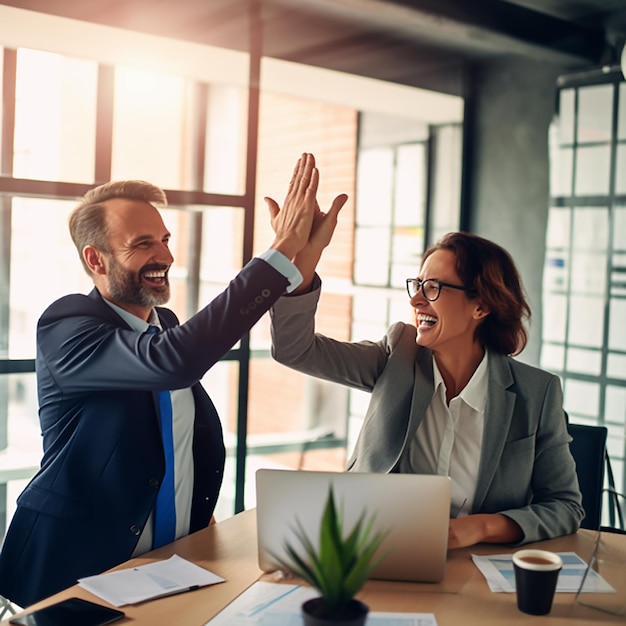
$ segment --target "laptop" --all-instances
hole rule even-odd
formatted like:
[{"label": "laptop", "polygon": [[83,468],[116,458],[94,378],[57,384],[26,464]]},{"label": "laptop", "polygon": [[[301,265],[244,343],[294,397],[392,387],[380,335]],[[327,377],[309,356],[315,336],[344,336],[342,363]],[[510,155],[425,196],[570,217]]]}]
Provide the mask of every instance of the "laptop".
[{"label": "laptop", "polygon": [[367,518],[375,515],[374,530],[389,531],[379,550],[381,554],[390,551],[374,571],[370,578],[417,582],[438,582],[442,580],[445,570],[450,512],[451,482],[448,477],[431,475],[401,474],[386,474],[268,469],[258,469],[256,475],[258,560],[260,569],[267,573],[281,568],[273,554],[286,559],[285,541],[298,548],[300,544],[293,530],[297,517],[315,547],[319,546],[319,527],[329,488],[332,483],[337,508],[343,514],[345,532],[350,531],[364,510]]}]

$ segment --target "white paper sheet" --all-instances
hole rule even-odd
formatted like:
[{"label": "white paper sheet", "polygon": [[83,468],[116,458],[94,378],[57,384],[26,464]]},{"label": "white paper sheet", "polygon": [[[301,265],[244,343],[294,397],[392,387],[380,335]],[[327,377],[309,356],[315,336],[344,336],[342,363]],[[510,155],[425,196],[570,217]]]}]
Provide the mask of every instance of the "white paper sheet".
[{"label": "white paper sheet", "polygon": [[[317,590],[306,586],[273,583],[260,581],[253,584],[215,617],[205,624],[205,626],[302,626],[301,607],[303,602],[320,594]],[[416,613],[370,612],[367,619],[368,626],[438,626],[434,614]]]},{"label": "white paper sheet", "polygon": [[208,585],[223,582],[223,578],[174,554],[169,559],[135,567],[99,575],[82,578],[77,581],[79,585],[113,605],[118,607],[127,604],[133,604],[147,600],[192,590]]},{"label": "white paper sheet", "polygon": [[[515,592],[515,580],[511,553],[485,556],[472,555],[473,561],[485,577],[492,592]],[[559,552],[559,556],[563,559],[563,566],[557,582],[556,592],[563,592],[576,593],[580,586],[588,564],[574,552]],[[616,591],[598,573],[592,570],[588,575],[586,583],[586,591],[588,584],[590,591],[607,593]]]}]

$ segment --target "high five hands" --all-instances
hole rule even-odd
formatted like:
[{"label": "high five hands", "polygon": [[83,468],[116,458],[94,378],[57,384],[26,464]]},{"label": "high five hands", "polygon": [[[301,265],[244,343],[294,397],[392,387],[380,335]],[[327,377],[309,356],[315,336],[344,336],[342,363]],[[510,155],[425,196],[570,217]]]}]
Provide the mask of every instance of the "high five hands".
[{"label": "high five hands", "polygon": [[315,165],[315,159],[312,154],[304,153],[296,163],[282,210],[277,202],[270,197],[265,198],[270,214],[271,224],[276,236],[273,247],[281,252],[296,264],[304,279],[302,284],[294,293],[308,290],[314,275],[315,269],[325,247],[330,243],[337,224],[338,214],[349,197],[345,194],[336,195],[329,210],[325,213],[320,208],[316,197],[320,175]]}]

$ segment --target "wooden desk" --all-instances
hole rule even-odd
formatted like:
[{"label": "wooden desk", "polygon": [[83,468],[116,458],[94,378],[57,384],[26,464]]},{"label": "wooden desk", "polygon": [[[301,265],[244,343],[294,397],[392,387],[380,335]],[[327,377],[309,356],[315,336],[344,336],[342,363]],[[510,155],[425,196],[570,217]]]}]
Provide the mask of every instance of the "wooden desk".
[{"label": "wooden desk", "polygon": [[[540,624],[544,626],[587,626],[591,623],[607,624],[624,622],[624,616],[617,617],[580,605],[574,606],[574,593],[556,593],[552,611],[548,616],[534,617],[517,611],[515,593],[491,593],[483,576],[470,559],[471,554],[493,554],[515,551],[499,545],[482,545],[449,553],[445,579],[439,584],[420,584],[369,580],[359,596],[374,611],[422,612],[435,614],[439,626],[490,626]],[[225,578],[225,582],[194,591],[135,605],[121,607],[128,617],[116,623],[157,626],[168,624],[179,626],[202,626],[232,600],[260,577],[264,580],[271,580],[271,575],[262,575],[257,564],[256,523],[255,510],[250,510],[122,565],[116,569],[143,564],[168,557],[175,553]],[[587,562],[593,552],[595,532],[581,530],[577,534],[539,543],[542,548],[557,551],[574,551]],[[29,610],[42,607],[64,598],[77,596],[104,604],[102,600],[79,587],[74,586],[32,606]],[[626,558],[626,536],[605,533],[605,539],[615,553]]]}]

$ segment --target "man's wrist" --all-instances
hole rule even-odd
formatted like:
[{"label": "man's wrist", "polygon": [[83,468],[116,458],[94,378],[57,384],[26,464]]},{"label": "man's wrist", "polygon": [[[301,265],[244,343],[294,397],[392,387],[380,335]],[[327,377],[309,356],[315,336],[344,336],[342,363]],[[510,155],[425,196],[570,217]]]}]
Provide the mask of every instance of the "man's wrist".
[{"label": "man's wrist", "polygon": [[288,294],[290,293],[302,283],[303,279],[302,275],[299,270],[284,253],[273,247],[267,250],[258,256],[269,264],[280,273],[289,281],[289,285],[286,290]]}]

